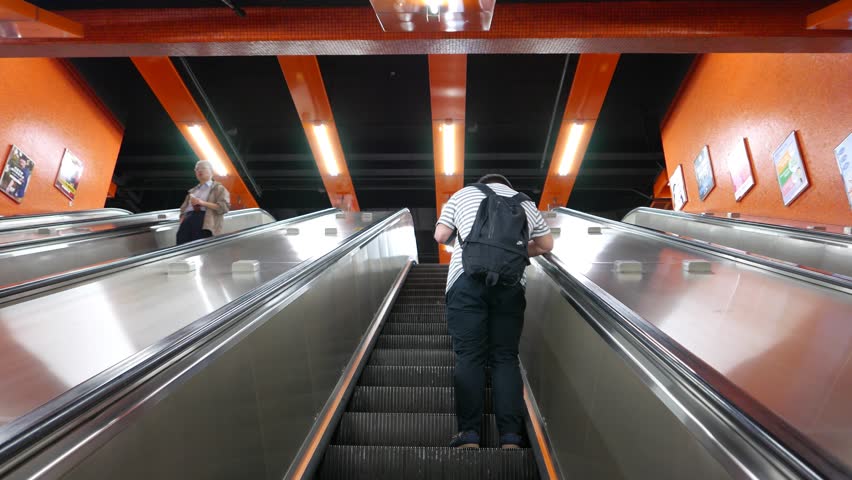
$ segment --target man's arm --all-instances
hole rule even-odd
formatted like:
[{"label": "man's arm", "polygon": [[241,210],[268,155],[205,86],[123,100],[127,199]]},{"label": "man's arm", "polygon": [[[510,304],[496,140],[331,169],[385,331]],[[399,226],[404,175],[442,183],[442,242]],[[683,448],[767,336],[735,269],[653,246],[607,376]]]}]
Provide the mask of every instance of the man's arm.
[{"label": "man's arm", "polygon": [[529,257],[535,257],[550,252],[553,248],[554,242],[552,234],[545,234],[547,235],[540,236],[533,239],[528,243],[528,253]]},{"label": "man's arm", "polygon": [[434,235],[434,239],[440,244],[447,244],[452,237],[455,230],[441,223],[438,223],[436,227]]}]

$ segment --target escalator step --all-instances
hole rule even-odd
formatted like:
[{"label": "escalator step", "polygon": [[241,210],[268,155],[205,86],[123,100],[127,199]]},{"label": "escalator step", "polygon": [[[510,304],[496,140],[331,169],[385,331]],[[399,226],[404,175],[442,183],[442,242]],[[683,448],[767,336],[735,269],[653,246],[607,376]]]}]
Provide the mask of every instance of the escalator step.
[{"label": "escalator step", "polygon": [[[455,413],[454,400],[454,389],[450,387],[357,387],[354,393],[347,410],[353,412],[417,413],[440,413],[451,414]],[[488,414],[492,413],[491,389],[486,389],[484,413]]]},{"label": "escalator step", "polygon": [[392,313],[389,315],[388,322],[413,323],[446,323],[446,317],[444,312],[438,313]]},{"label": "escalator step", "polygon": [[404,292],[403,292],[397,297],[396,304],[432,304],[444,306],[445,304],[445,299],[444,295],[436,296],[410,295]]},{"label": "escalator step", "polygon": [[383,335],[448,335],[448,329],[446,323],[408,323],[394,322],[385,324],[381,333]]},{"label": "escalator step", "polygon": [[434,297],[436,296],[445,297],[445,293],[443,285],[438,288],[428,288],[412,287],[407,289],[403,288],[401,291],[400,296],[413,296],[417,295],[421,296]]},{"label": "escalator step", "polygon": [[379,336],[375,348],[392,349],[452,349],[452,343],[450,335],[388,335],[384,334]]},{"label": "escalator step", "polygon": [[[389,413],[345,412],[342,417],[337,431],[332,441],[333,444],[355,445],[439,447],[448,445],[453,435],[457,433],[457,423],[455,414]],[[481,447],[496,447],[499,440],[494,415],[484,415],[482,420]]]},{"label": "escalator step", "polygon": [[385,366],[445,366],[450,367],[454,366],[455,360],[454,353],[450,350],[403,349],[381,349],[375,348],[372,353],[368,365]]},{"label": "escalator step", "polygon": [[434,304],[395,304],[392,308],[391,313],[443,313],[445,309],[444,305]]},{"label": "escalator step", "polygon": [[449,366],[400,366],[366,365],[358,383],[362,386],[374,386],[449,387],[453,387],[453,367]]},{"label": "escalator step", "polygon": [[444,447],[389,447],[332,445],[328,447],[324,460],[316,477],[320,480],[399,480],[439,480],[461,479],[480,480],[532,480],[538,478],[534,456],[530,449],[507,450],[495,449],[452,449]]}]

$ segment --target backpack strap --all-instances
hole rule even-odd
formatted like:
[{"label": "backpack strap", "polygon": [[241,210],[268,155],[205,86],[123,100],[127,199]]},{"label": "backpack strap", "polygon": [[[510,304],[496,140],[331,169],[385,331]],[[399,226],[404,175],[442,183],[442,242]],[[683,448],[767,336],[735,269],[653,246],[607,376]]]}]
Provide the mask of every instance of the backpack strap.
[{"label": "backpack strap", "polygon": [[488,197],[489,196],[493,196],[497,195],[495,191],[486,185],[481,183],[472,183],[474,184],[469,185],[478,189]]},{"label": "backpack strap", "polygon": [[519,203],[521,203],[525,201],[532,201],[528,196],[523,193],[519,192],[511,198]]}]

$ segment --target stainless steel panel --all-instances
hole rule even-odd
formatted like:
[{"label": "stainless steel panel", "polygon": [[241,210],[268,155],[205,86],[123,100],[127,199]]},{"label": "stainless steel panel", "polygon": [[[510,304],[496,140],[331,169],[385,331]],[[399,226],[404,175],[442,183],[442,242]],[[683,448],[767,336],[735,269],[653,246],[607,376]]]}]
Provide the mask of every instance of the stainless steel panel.
[{"label": "stainless steel panel", "polygon": [[[98,373],[140,351],[236,298],[289,270],[303,261],[330,251],[349,235],[387,217],[387,213],[375,213],[371,222],[362,221],[360,215],[349,215],[341,219],[332,214],[297,224],[299,235],[288,236],[284,227],[243,234],[236,239],[210,243],[200,241],[195,248],[132,268],[76,283],[49,295],[27,297],[0,307],[0,425],[8,423]],[[231,274],[232,262],[244,259],[258,260],[262,267],[255,275]],[[190,260],[199,266],[193,274],[168,275],[168,263],[176,260]],[[337,228],[338,236],[326,235],[325,228]]]},{"label": "stainless steel panel", "polygon": [[[827,288],[701,251],[612,228],[605,228],[602,235],[589,235],[586,229],[596,223],[561,213],[551,222],[562,229],[553,251],[572,271],[592,281],[684,348],[702,360],[752,397],[847,465],[852,465],[852,417],[831,406],[852,404],[852,310],[852,296],[837,289]],[[712,274],[690,274],[683,271],[680,263],[686,259],[702,259],[712,262]],[[643,262],[643,274],[617,274],[612,270],[615,260],[637,260]]]},{"label": "stainless steel panel", "polygon": [[235,325],[202,348],[175,363],[36,456],[10,474],[9,478],[110,478],[137,479],[164,478],[282,478],[332,390],[396,276],[411,258],[416,258],[416,246],[411,215],[406,215],[367,245],[350,253],[316,276],[270,298],[265,308]]},{"label": "stainless steel panel", "polygon": [[40,226],[35,226],[31,228],[24,228],[5,231],[0,231],[0,247],[23,244],[25,242],[39,241],[56,238],[71,238],[75,236],[114,229],[131,227],[135,225],[147,224],[179,219],[179,209],[172,209],[145,213],[85,221],[77,221],[66,224],[57,224],[46,227]]},{"label": "stainless steel panel", "polygon": [[625,222],[679,235],[697,239],[825,271],[839,274],[852,278],[852,237],[836,234],[820,234],[784,227],[775,228],[763,225],[652,209],[641,208],[633,211],[624,218]]},{"label": "stainless steel panel", "polygon": [[565,478],[647,479],[719,479],[736,477],[723,468],[680,420],[589,325],[561,294],[559,289],[540,268],[528,268],[527,306],[520,356],[562,472]]},{"label": "stainless steel panel", "polygon": [[122,216],[131,214],[132,213],[124,209],[110,208],[98,209],[78,211],[73,211],[51,214],[42,214],[4,217],[0,218],[0,231],[37,226],[45,226],[77,221],[83,221],[90,219]]},{"label": "stainless steel panel", "polygon": [[[124,232],[105,232],[101,235],[89,235],[77,238],[71,237],[66,241],[29,242],[13,248],[0,246],[0,289],[10,286],[94,265],[99,265],[175,245],[179,222],[174,221]],[[223,225],[225,233],[230,233],[254,226],[270,223],[275,220],[267,213],[259,208],[229,212],[225,216]],[[98,225],[110,225],[111,221]],[[131,220],[135,216],[129,216],[125,218]]]}]

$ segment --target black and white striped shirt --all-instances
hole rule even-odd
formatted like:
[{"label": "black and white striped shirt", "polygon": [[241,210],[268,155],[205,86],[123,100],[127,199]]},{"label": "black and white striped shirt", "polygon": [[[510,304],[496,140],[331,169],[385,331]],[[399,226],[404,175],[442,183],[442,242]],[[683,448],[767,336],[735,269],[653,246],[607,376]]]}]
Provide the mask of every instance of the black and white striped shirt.
[{"label": "black and white striped shirt", "polygon": [[[475,187],[468,186],[455,193],[443,207],[438,223],[446,226],[457,231],[456,238],[449,267],[446,291],[450,289],[453,284],[463,272],[462,259],[462,252],[458,241],[459,236],[463,239],[467,238],[471,230],[481,202],[486,198],[485,194]],[[522,206],[526,212],[530,240],[550,233],[550,229],[535,204],[531,201],[523,201]],[[511,197],[519,193],[509,187],[498,183],[492,183],[487,185],[499,195],[505,197]],[[522,284],[526,283],[523,277]]]}]

